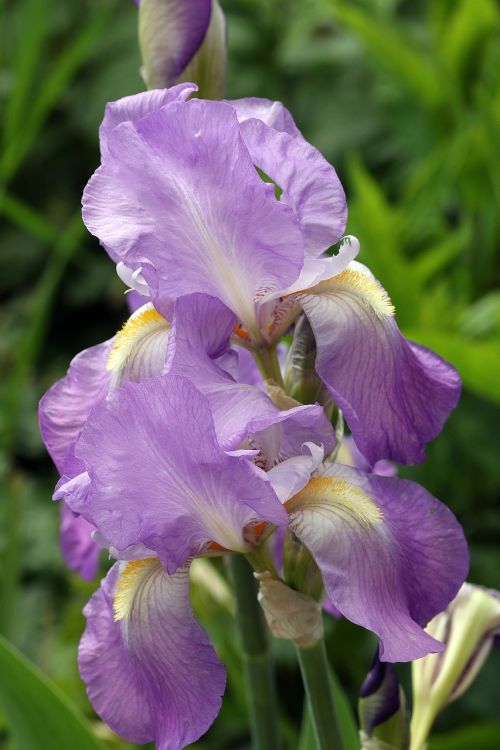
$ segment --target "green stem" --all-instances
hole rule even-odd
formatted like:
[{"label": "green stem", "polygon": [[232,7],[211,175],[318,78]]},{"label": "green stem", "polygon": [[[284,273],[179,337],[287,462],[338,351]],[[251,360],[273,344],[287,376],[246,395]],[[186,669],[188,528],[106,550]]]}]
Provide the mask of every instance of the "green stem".
[{"label": "green stem", "polygon": [[343,750],[343,743],[339,728],[334,701],[329,679],[327,656],[323,637],[312,646],[301,648],[297,647],[297,653],[305,689],[309,704],[317,750]]},{"label": "green stem", "polygon": [[241,555],[231,555],[229,562],[237,605],[236,618],[240,636],[249,702],[254,750],[279,750],[280,746],[277,724],[277,705],[273,670],[268,638],[262,611],[257,599],[257,586],[252,569],[246,559]]},{"label": "green stem", "polygon": [[253,354],[260,371],[264,379],[270,379],[274,381],[284,389],[284,384],[280,366],[276,350],[276,345],[272,345],[254,351]]}]

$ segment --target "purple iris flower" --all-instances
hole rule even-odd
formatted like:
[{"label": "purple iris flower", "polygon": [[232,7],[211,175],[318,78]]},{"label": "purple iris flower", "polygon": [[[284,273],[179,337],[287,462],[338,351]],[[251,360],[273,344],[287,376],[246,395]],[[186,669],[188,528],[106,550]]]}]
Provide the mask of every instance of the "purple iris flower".
[{"label": "purple iris flower", "polygon": [[[66,376],[52,387],[40,401],[40,430],[46,446],[61,476],[60,485],[65,488],[60,497],[86,491],[86,476],[82,462],[74,455],[75,444],[93,408],[110,393],[125,382],[134,382],[170,372],[187,376],[209,397],[221,444],[229,449],[242,447],[243,441],[259,453],[259,464],[270,471],[275,464],[302,452],[302,444],[312,439],[328,453],[334,446],[333,431],[320,405],[302,406],[282,411],[258,388],[241,380],[239,358],[230,345],[230,335],[236,323],[235,316],[217,300],[199,295],[178,299],[172,325],[148,303],[139,308],[114,338],[80,353],[72,362]],[[81,517],[74,501],[73,512],[66,508],[62,509],[61,542],[64,559],[70,567],[88,579],[96,577],[99,547],[90,539],[96,527]],[[298,463],[309,463],[304,456]],[[196,336],[187,336],[191,330],[196,332]]]},{"label": "purple iris flower", "polygon": [[421,627],[451,600],[466,575],[467,551],[461,528],[450,511],[413,482],[367,474],[357,469],[322,461],[334,446],[333,431],[319,405],[298,406],[281,411],[259,388],[237,381],[238,357],[229,344],[237,316],[216,298],[196,293],[176,300],[170,324],[148,303],[134,313],[117,337],[77,356],[65,377],[41,400],[41,431],[62,475],[55,496],[82,519],[118,561],[86,607],[87,626],[80,648],[80,669],[95,709],[111,727],[133,742],[155,740],[160,750],[172,750],[196,740],[216,717],[224,687],[224,671],[189,607],[188,566],[193,556],[250,551],[273,526],[291,529],[311,551],[322,572],[326,593],[343,616],[374,631],[380,639],[382,660],[409,660],[442,648]]},{"label": "purple iris flower", "polygon": [[[84,220],[116,263],[120,276],[138,292],[151,298],[157,310],[170,319],[176,298],[196,291],[217,297],[235,314],[240,342],[255,350],[276,342],[293,323],[302,307],[314,331],[317,349],[316,370],[344,414],[358,446],[370,465],[381,459],[410,463],[423,461],[425,444],[436,436],[459,399],[460,380],[455,370],[432,352],[403,338],[396,324],[393,307],[384,289],[366,267],[354,260],[360,246],[354,238],[345,238],[335,256],[324,255],[343,236],[347,213],[344,192],[333,167],[301,135],[287,110],[279,103],[253,99],[228,102],[186,100],[195,86],[185,84],[166,90],[146,92],[108,105],[101,129],[102,164],[86,187],[83,202]],[[275,184],[261,180],[256,168]]]},{"label": "purple iris flower", "polygon": [[[462,532],[452,513],[416,484],[403,480],[369,475],[352,468],[333,464],[320,467],[324,452],[312,442],[302,455],[286,457],[294,436],[283,431],[257,447],[235,448],[230,436],[235,434],[230,414],[227,425],[218,400],[200,392],[185,376],[170,374],[123,385],[92,409],[73,451],[85,468],[84,477],[60,486],[57,494],[98,529],[100,538],[118,560],[86,608],[87,626],[80,648],[80,669],[95,709],[112,728],[133,742],[155,741],[161,750],[181,748],[204,732],[217,715],[225,674],[188,604],[188,566],[194,556],[227,551],[249,552],[269,525],[289,526],[312,552],[322,572],[327,591],[344,616],[375,631],[381,640],[381,659],[410,660],[443,647],[420,627],[451,599],[465,576],[467,554]],[[257,458],[270,461],[276,440],[282,462],[265,472]]]}]

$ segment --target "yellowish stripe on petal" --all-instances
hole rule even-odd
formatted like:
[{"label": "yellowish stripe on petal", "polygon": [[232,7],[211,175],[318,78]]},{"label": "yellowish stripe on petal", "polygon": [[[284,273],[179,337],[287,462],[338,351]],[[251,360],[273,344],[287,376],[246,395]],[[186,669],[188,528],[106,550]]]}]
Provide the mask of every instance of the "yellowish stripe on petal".
[{"label": "yellowish stripe on petal", "polygon": [[337,513],[344,516],[348,516],[367,526],[377,526],[382,520],[383,516],[382,512],[374,502],[371,497],[360,488],[343,479],[326,476],[312,478],[304,488],[286,503],[286,507],[289,513],[293,513],[297,511],[314,510]]},{"label": "yellowish stripe on petal", "polygon": [[127,618],[130,612],[136,594],[145,577],[152,572],[153,568],[158,567],[158,561],[155,557],[146,559],[130,561],[126,563],[121,572],[115,588],[115,592],[113,605],[114,613],[114,620],[117,621]]},{"label": "yellowish stripe on petal", "polygon": [[162,329],[169,330],[170,326],[169,322],[152,307],[148,305],[145,309],[141,309],[128,320],[114,338],[113,346],[109,355],[106,366],[106,370],[114,372],[122,370],[126,364],[138,341],[156,330]]},{"label": "yellowish stripe on petal", "polygon": [[[379,318],[394,316],[395,309],[386,291],[378,281],[369,275],[359,271],[347,268],[343,272],[323,283],[328,286],[328,289],[333,291],[346,292],[354,295],[370,307]],[[318,284],[319,290],[321,289],[322,284]]]}]

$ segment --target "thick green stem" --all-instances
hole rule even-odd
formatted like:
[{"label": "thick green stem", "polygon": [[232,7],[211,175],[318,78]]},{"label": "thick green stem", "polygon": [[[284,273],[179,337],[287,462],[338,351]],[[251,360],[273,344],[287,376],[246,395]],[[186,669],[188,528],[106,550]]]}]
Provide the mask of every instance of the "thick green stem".
[{"label": "thick green stem", "polygon": [[257,600],[257,586],[252,569],[246,559],[240,555],[231,555],[230,566],[237,606],[236,617],[242,649],[250,711],[254,750],[279,750],[280,746],[277,723],[277,708],[273,669],[267,633],[261,608]]},{"label": "thick green stem", "polygon": [[297,653],[303,680],[309,704],[317,750],[344,750],[343,742],[339,729],[335,706],[329,678],[327,656],[323,638],[311,646],[302,648],[297,647]]},{"label": "thick green stem", "polygon": [[280,366],[276,350],[276,345],[272,345],[254,351],[254,356],[257,364],[264,379],[269,379],[273,380],[283,388],[284,384]]}]

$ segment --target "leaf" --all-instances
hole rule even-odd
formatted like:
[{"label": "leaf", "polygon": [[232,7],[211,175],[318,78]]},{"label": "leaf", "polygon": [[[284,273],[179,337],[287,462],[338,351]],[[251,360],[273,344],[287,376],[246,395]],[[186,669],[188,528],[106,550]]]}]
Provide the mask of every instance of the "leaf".
[{"label": "leaf", "polygon": [[372,10],[364,10],[351,4],[332,0],[328,0],[328,4],[337,18],[359,38],[377,60],[404,85],[410,94],[416,95],[425,106],[433,107],[444,98],[437,70],[429,61],[429,56],[424,49],[420,50],[394,23],[377,18]]},{"label": "leaf", "polygon": [[16,744],[17,750],[54,750],[54,748],[71,748],[71,750],[104,750],[104,746],[96,739],[77,710],[52,682],[4,639],[0,636],[0,704]]},{"label": "leaf", "polygon": [[[337,717],[344,750],[359,750],[360,744],[356,722],[350,705],[347,697],[336,676],[330,666],[330,679],[332,691],[337,713]],[[316,750],[316,746],[310,713],[307,701],[304,704],[304,711],[301,732],[297,750]]]},{"label": "leaf", "polygon": [[431,737],[429,744],[429,750],[498,750],[500,734],[500,723],[496,722],[492,722],[462,727],[454,731],[443,734],[438,734]]},{"label": "leaf", "polygon": [[469,339],[457,333],[439,332],[429,329],[405,329],[403,334],[411,340],[421,344],[433,350],[456,367],[466,387],[473,392],[481,396],[488,398],[496,403],[500,403],[500,381],[498,375],[500,371],[500,338],[478,341]]},{"label": "leaf", "polygon": [[468,223],[462,226],[433,247],[421,253],[414,261],[412,270],[422,287],[434,276],[441,271],[458,255],[463,251],[472,236],[471,225]]},{"label": "leaf", "polygon": [[483,38],[488,32],[493,33],[498,19],[498,12],[493,0],[461,0],[455,7],[453,13],[444,27],[444,32],[438,48],[446,65],[460,79],[463,75],[463,70],[471,53],[476,46],[480,44]]}]

